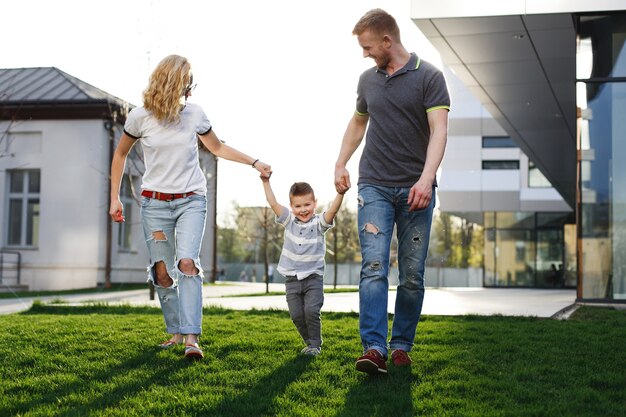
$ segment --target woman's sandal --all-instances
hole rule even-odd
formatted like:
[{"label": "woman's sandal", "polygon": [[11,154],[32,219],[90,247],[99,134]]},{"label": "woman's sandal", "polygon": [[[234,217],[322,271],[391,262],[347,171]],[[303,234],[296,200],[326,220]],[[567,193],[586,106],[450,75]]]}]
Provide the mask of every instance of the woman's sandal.
[{"label": "woman's sandal", "polygon": [[170,339],[160,344],[159,347],[162,349],[167,349],[178,344],[180,344],[183,342],[177,342],[173,340]]},{"label": "woman's sandal", "polygon": [[204,356],[202,351],[199,347],[197,343],[193,343],[195,344],[186,344],[185,347],[185,351],[184,355],[186,358],[199,360],[203,358]]}]

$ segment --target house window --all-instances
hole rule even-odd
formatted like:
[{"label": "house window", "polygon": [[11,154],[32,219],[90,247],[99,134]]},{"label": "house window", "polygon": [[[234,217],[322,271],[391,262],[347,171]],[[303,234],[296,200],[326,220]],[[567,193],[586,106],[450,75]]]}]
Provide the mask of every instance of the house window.
[{"label": "house window", "polygon": [[518,147],[510,136],[483,136],[482,139],[482,148],[516,148]]},{"label": "house window", "polygon": [[131,250],[132,234],[131,235],[132,214],[133,196],[129,175],[124,175],[121,186],[120,193],[120,199],[123,205],[123,210],[125,221],[118,223],[118,244],[120,249],[127,250]]},{"label": "house window", "polygon": [[529,160],[528,171],[528,183],[529,187],[534,188],[545,188],[552,187],[552,185],[539,169],[533,162]]},{"label": "house window", "polygon": [[519,170],[519,160],[482,160],[482,170]]},{"label": "house window", "polygon": [[34,247],[38,246],[39,223],[40,217],[40,170],[7,170],[8,186],[8,207],[7,214],[8,216],[6,241],[8,246],[30,247]]}]

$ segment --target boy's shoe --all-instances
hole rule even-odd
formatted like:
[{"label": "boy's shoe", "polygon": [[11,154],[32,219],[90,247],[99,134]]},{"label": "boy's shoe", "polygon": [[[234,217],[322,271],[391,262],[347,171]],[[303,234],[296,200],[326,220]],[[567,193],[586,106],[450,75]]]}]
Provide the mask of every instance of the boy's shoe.
[{"label": "boy's shoe", "polygon": [[185,347],[185,351],[184,356],[189,359],[192,359],[199,360],[203,358],[203,353],[197,343],[193,343],[195,344],[186,344]]},{"label": "boy's shoe", "polygon": [[406,351],[399,349],[397,349],[392,352],[391,356],[392,362],[395,366],[399,367],[410,366],[412,362],[412,360],[411,359]]},{"label": "boy's shoe", "polygon": [[316,356],[320,354],[321,352],[321,348],[318,347],[308,346],[301,350],[300,354],[308,356]]},{"label": "boy's shoe", "polygon": [[378,351],[374,349],[369,349],[360,357],[356,361],[356,368],[358,371],[367,373],[370,375],[387,374],[387,368],[385,359],[382,354]]}]

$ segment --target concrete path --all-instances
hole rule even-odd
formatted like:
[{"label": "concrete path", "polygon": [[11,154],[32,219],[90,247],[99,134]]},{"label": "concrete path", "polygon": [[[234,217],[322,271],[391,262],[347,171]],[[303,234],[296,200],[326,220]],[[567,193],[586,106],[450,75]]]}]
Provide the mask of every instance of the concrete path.
[{"label": "concrete path", "polygon": [[[422,314],[427,315],[490,315],[552,317],[575,304],[576,292],[572,289],[523,289],[465,288],[427,288]],[[259,309],[272,309],[287,310],[287,304],[284,295],[272,296],[245,296],[251,294],[266,292],[265,284],[256,283],[225,282],[204,286],[204,305],[240,310]],[[60,300],[73,304],[92,302],[116,304],[159,306],[158,300],[150,300],[148,288],[144,290],[137,290],[41,297],[0,299],[0,314],[16,313],[30,308],[34,300],[45,302]],[[329,312],[359,312],[358,291],[345,293],[327,293],[322,311]],[[389,291],[388,311],[393,313],[396,291]],[[270,284],[270,291],[284,291],[284,284]]]}]

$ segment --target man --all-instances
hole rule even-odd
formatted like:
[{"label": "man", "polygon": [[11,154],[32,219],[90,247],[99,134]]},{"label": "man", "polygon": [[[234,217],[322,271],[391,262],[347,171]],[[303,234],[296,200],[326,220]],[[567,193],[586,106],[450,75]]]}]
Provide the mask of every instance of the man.
[{"label": "man", "polygon": [[[412,363],[408,353],[412,348],[424,298],[424,274],[433,209],[435,205],[436,172],[443,158],[447,137],[447,124],[450,100],[443,74],[435,67],[409,52],[402,45],[398,26],[394,18],[379,8],[366,12],[353,29],[365,58],[373,58],[376,66],[365,71],[360,77],[357,90],[356,110],[346,129],[335,168],[335,185],[338,192],[344,192],[351,186],[346,164],[367,134],[359,166],[358,193],[358,222],[362,259],[359,290],[360,306],[360,333],[364,354],[356,360],[356,369],[373,375],[387,372],[386,360],[390,349],[394,366],[407,366]],[[391,337],[388,345],[388,322],[387,311],[390,246],[395,224],[397,230],[399,279]]]}]

